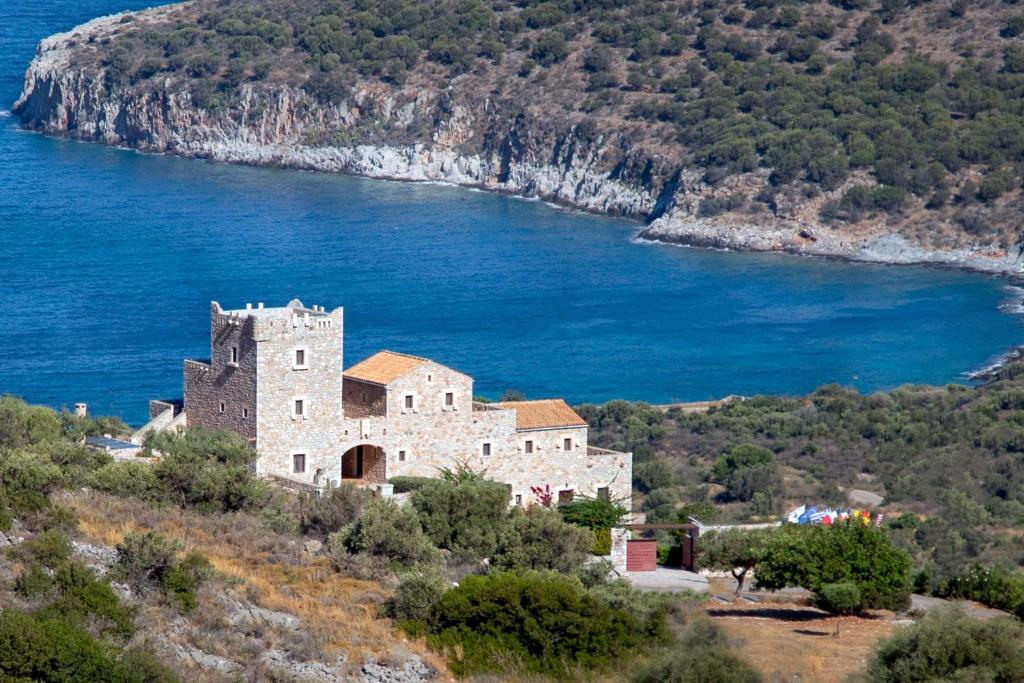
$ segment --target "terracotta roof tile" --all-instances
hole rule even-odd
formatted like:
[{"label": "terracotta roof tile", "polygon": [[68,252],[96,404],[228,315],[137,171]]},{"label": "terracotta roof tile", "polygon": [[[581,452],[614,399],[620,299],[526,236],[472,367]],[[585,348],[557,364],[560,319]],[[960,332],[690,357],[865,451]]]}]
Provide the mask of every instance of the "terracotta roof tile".
[{"label": "terracotta roof tile", "polygon": [[351,367],[343,373],[345,377],[377,384],[386,385],[425,363],[428,359],[389,351],[382,351],[375,354]]},{"label": "terracotta roof tile", "polygon": [[493,404],[505,408],[510,408],[516,410],[516,430],[548,429],[553,428],[587,426],[586,422],[562,399],[547,399],[545,400],[502,402]]}]

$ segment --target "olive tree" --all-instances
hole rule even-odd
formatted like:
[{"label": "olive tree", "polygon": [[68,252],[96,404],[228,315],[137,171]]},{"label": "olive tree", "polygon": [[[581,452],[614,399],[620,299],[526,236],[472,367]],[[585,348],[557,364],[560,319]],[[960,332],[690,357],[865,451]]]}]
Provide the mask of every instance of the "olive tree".
[{"label": "olive tree", "polygon": [[742,592],[747,574],[756,567],[763,557],[768,543],[774,530],[770,529],[749,529],[735,528],[718,531],[713,531],[699,538],[696,545],[698,563],[701,567],[721,571],[729,571],[737,583],[735,594],[737,598]]}]

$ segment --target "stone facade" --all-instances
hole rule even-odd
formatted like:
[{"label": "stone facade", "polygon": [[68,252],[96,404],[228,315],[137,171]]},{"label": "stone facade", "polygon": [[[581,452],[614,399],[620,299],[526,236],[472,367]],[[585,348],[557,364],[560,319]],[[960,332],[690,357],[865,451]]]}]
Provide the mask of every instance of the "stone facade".
[{"label": "stone facade", "polygon": [[632,455],[589,447],[586,424],[560,400],[485,405],[473,402],[473,378],[427,359],[384,351],[343,371],[343,309],[308,308],[295,299],[285,307],[224,310],[215,301],[211,305],[211,352],[209,361],[186,360],[184,409],[188,424],[230,429],[249,439],[258,452],[257,473],[317,486],[332,486],[346,480],[378,485],[398,475],[437,476],[439,469],[464,464],[510,486],[514,503],[526,505],[536,500],[532,487],[547,488],[557,496],[577,493],[629,498],[631,489]]}]

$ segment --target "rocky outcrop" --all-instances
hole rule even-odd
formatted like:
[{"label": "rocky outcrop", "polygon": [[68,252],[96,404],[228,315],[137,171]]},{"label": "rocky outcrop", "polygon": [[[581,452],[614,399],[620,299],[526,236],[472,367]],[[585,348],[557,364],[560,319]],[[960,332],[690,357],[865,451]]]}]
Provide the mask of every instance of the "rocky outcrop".
[{"label": "rocky outcrop", "polygon": [[[639,130],[598,131],[583,117],[552,121],[509,96],[481,96],[458,78],[440,88],[425,84],[393,88],[378,84],[358,83],[343,105],[325,105],[291,84],[243,84],[229,104],[213,105],[198,98],[189,83],[169,78],[137,84],[111,84],[96,58],[83,58],[110,32],[116,31],[125,14],[97,19],[42,41],[26,75],[23,93],[13,109],[26,127],[52,134],[138,149],[232,163],[348,173],[375,178],[445,182],[538,198],[587,211],[617,215],[645,221],[640,239],[694,246],[787,252],[891,263],[933,262],[995,272],[1018,273],[1022,266],[1020,249],[1003,252],[961,240],[936,248],[916,244],[881,225],[836,229],[818,222],[815,207],[829,197],[777,202],[772,211],[748,215],[731,211],[710,219],[702,215],[701,203],[708,198],[729,196],[738,186],[764,184],[758,173],[731,178],[722,187],[708,187],[695,171],[650,147]],[[146,10],[149,20],[173,9]]]}]

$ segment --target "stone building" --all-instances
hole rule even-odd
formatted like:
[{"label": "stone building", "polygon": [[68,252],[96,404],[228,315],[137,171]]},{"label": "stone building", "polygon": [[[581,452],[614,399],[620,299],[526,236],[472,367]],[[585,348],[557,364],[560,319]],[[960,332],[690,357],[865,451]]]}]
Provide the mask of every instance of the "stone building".
[{"label": "stone building", "polygon": [[379,352],[345,370],[343,362],[343,308],[330,311],[295,300],[281,308],[247,307],[229,311],[212,301],[210,359],[184,361],[184,401],[151,401],[151,429],[184,424],[234,430],[248,440],[258,453],[257,474],[291,484],[330,487],[345,481],[380,486],[396,475],[437,476],[439,469],[462,463],[510,486],[514,503],[525,505],[534,500],[534,486],[564,498],[579,493],[627,498],[631,492],[632,455],[588,446],[586,422],[561,399],[482,404],[473,401],[473,378],[426,358],[388,351]]}]

